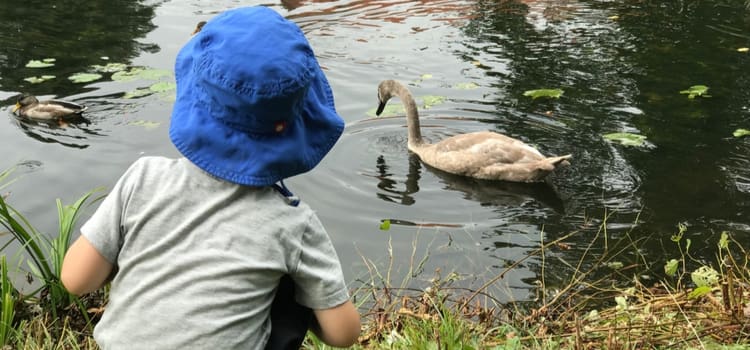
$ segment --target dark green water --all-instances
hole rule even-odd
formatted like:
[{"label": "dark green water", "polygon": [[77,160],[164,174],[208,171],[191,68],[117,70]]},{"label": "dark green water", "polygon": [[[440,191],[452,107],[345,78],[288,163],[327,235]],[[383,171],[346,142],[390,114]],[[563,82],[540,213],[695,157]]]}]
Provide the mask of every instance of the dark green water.
[{"label": "dark green water", "polygon": [[[567,249],[552,248],[544,259],[528,258],[495,286],[510,299],[528,299],[544,265],[547,284],[564,283],[572,274],[562,261],[575,265],[606,220],[607,248],[632,239],[636,246],[613,260],[638,266],[622,276],[642,275],[657,279],[665,261],[680,256],[670,237],[681,223],[687,224],[693,258],[714,264],[719,233],[727,231],[744,246],[750,243],[750,139],[731,135],[738,128],[750,129],[750,54],[737,49],[750,46],[750,12],[741,1],[364,1],[250,1],[272,7],[299,24],[308,36],[335,92],[338,109],[349,125],[340,142],[316,170],[288,182],[294,191],[316,208],[330,232],[350,279],[368,279],[363,259],[387,269],[390,243],[394,257],[393,278],[399,282],[413,263],[430,254],[419,280],[432,277],[434,268],[467,274],[471,285],[495,276],[545,242],[575,231]],[[228,1],[75,1],[60,3],[9,0],[0,3],[0,96],[6,121],[0,124],[0,170],[18,165],[19,180],[5,189],[11,202],[45,233],[56,231],[55,197],[69,203],[96,186],[110,186],[131,162],[141,155],[176,155],[166,135],[171,107],[169,93],[125,99],[127,92],[174,80],[172,76],[116,82],[108,72],[98,81],[74,84],[67,77],[111,62],[171,71],[175,54],[190,35],[196,22],[238,4]],[[491,129],[529,142],[548,155],[573,154],[572,166],[558,173],[550,186],[481,182],[453,177],[424,167],[406,148],[406,130],[403,118],[372,119],[378,81],[392,78],[406,82],[419,101],[431,95],[442,98],[422,111],[424,134],[430,141],[463,132]],[[21,122],[11,115],[12,96],[21,91],[88,104],[90,123],[62,128]],[[648,137],[643,147],[630,147],[607,141],[601,135],[623,131]],[[602,239],[590,249],[583,268],[612,272],[595,260],[606,250]],[[560,99],[530,99],[523,91],[541,88],[563,88]],[[708,85],[710,97],[690,99],[679,92],[693,85]],[[27,61],[55,57],[54,67],[25,68]],[[23,79],[44,74],[57,78],[34,85]],[[378,229],[382,219],[392,219],[390,231]]]}]

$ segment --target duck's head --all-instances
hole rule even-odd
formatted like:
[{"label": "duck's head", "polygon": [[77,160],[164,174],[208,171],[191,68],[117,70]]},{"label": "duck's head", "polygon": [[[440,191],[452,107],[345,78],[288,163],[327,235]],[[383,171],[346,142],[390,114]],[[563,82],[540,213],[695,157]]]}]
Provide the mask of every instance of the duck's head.
[{"label": "duck's head", "polygon": [[31,105],[39,102],[38,101],[38,100],[35,96],[25,93],[18,96],[17,99],[16,103],[12,111],[14,113],[19,109],[25,106]]}]

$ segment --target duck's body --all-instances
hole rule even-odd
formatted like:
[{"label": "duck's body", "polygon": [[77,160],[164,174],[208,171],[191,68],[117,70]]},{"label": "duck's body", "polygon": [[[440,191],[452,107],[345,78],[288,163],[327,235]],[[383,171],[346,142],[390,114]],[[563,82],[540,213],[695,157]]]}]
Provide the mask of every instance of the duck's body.
[{"label": "duck's body", "polygon": [[418,155],[425,164],[450,173],[479,179],[521,182],[534,182],[541,181],[558,167],[567,165],[572,155],[553,157],[546,157],[537,150],[521,141],[498,133],[487,131],[460,134],[433,144],[425,142],[421,135],[418,112],[413,97],[406,87],[394,80],[385,80],[379,84],[378,93],[380,105],[376,114],[380,114],[390,98],[396,96],[400,98],[406,109],[408,133],[408,149]]},{"label": "duck's body", "polygon": [[41,121],[60,121],[66,118],[79,117],[88,107],[71,102],[56,100],[39,101],[36,97],[26,94],[18,97],[17,101],[13,109],[13,113],[20,118],[26,118]]}]

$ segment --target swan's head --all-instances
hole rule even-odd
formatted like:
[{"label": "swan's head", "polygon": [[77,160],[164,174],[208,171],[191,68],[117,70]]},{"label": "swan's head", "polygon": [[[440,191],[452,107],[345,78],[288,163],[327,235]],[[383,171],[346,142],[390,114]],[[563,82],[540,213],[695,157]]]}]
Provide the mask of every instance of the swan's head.
[{"label": "swan's head", "polygon": [[388,101],[392,97],[398,94],[399,90],[403,89],[403,86],[395,80],[384,80],[379,84],[378,89],[378,99],[379,103],[378,107],[376,111],[376,115],[379,116],[383,111]]}]

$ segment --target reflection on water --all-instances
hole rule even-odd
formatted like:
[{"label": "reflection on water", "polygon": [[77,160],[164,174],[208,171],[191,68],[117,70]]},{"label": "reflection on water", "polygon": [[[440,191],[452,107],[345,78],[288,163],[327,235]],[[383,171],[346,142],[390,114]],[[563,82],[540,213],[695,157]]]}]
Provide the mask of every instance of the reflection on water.
[{"label": "reflection on water", "polygon": [[[698,260],[712,261],[716,233],[729,229],[740,241],[750,229],[750,141],[731,136],[733,129],[750,127],[750,56],[735,49],[748,46],[748,11],[738,2],[683,1],[679,2],[552,0],[454,1],[353,0],[287,1],[247,1],[247,5],[268,5],[298,23],[307,34],[334,90],[338,111],[348,123],[344,135],[320,166],[305,176],[291,178],[288,185],[315,208],[331,234],[349,276],[361,273],[361,260],[385,257],[392,242],[394,256],[407,265],[413,249],[430,254],[428,268],[449,266],[479,279],[494,277],[508,265],[535,250],[540,243],[574,232],[567,250],[552,251],[552,257],[571,262],[586,253],[601,254],[600,246],[587,247],[603,224],[610,240],[635,239],[655,273],[664,257],[680,257],[669,237],[679,221],[687,223],[693,243],[706,245],[694,251]],[[155,95],[126,99],[124,93],[150,87],[144,81],[114,82],[107,77],[89,84],[73,84],[66,77],[97,64],[113,62],[171,70],[174,57],[198,21],[239,4],[235,1],[88,2],[62,8],[60,4],[36,0],[0,2],[0,98],[7,99],[19,91],[74,100],[89,105],[89,123],[62,128],[20,123],[10,115],[0,128],[0,137],[6,145],[0,170],[27,159],[45,165],[12,185],[15,193],[31,194],[12,198],[23,212],[32,212],[44,227],[56,227],[53,198],[73,198],[97,186],[110,186],[132,161],[140,155],[177,155],[166,137],[171,101]],[[376,105],[376,86],[382,79],[397,79],[408,84],[419,102],[436,96],[440,102],[421,107],[425,138],[434,141],[460,133],[490,129],[525,141],[546,154],[573,154],[573,161],[548,184],[531,185],[484,182],[449,175],[425,166],[406,149],[405,118],[367,119]],[[528,259],[500,281],[511,299],[526,299],[541,270],[539,259]],[[602,134],[625,132],[646,136],[649,147],[629,147],[604,140]],[[563,88],[560,99],[530,99],[523,92],[541,88]],[[713,97],[690,99],[678,92],[696,84],[707,84]],[[551,264],[549,285],[570,275],[564,264]],[[56,66],[42,69],[25,68],[29,59],[56,58]],[[37,85],[22,79],[48,73],[58,77]],[[384,218],[394,223],[388,232],[378,228]]]}]

